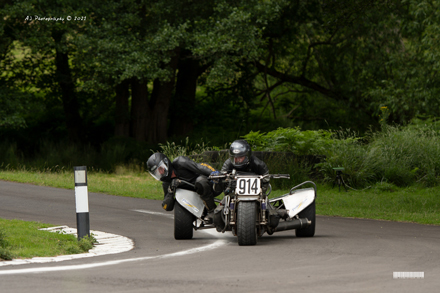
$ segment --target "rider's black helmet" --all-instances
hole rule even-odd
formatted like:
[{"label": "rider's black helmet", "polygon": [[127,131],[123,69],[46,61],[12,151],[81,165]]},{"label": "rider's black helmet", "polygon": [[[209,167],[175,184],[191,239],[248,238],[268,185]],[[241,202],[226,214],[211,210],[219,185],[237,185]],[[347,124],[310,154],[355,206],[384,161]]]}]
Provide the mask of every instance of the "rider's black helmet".
[{"label": "rider's black helmet", "polygon": [[147,161],[147,168],[150,174],[157,180],[163,181],[167,178],[171,176],[172,167],[170,161],[164,154],[160,153],[156,153],[152,155],[151,155],[149,159]]},{"label": "rider's black helmet", "polygon": [[231,162],[234,166],[239,168],[242,167],[246,166],[249,162],[252,153],[251,148],[247,141],[245,140],[235,140],[231,145],[229,150],[229,154]]}]

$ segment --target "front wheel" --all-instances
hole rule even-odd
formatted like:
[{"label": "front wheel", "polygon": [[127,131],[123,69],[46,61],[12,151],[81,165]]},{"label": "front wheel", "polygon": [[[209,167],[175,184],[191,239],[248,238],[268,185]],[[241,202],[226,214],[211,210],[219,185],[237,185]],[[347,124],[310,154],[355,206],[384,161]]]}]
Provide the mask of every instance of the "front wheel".
[{"label": "front wheel", "polygon": [[297,237],[313,237],[315,233],[315,224],[316,220],[315,209],[315,202],[314,200],[312,204],[311,204],[297,215],[301,218],[307,218],[311,223],[308,227],[300,229],[296,229],[295,233]]},{"label": "front wheel", "polygon": [[193,223],[195,220],[195,216],[193,215],[176,201],[175,203],[174,212],[174,238],[177,240],[192,239],[193,235]]},{"label": "front wheel", "polygon": [[238,243],[240,246],[247,245],[255,245],[257,242],[257,228],[256,224],[257,216],[257,207],[256,202],[250,201],[242,201],[238,203],[237,214],[237,231]]}]

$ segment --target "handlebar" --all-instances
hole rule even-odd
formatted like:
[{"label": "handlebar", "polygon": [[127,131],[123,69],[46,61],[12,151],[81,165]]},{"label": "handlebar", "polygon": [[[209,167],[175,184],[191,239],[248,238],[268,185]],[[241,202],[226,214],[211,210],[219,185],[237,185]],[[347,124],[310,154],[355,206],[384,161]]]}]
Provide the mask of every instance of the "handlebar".
[{"label": "handlebar", "polygon": [[290,174],[272,174],[270,178],[279,179],[290,179]]},{"label": "handlebar", "polygon": [[194,188],[195,188],[195,185],[189,182],[182,179],[174,178],[176,179],[173,179],[169,187],[169,191],[171,192],[175,192],[176,188],[178,188],[181,184],[185,184],[190,186]]},{"label": "handlebar", "polygon": [[256,175],[243,175],[231,173],[224,173],[226,174],[216,175],[212,175],[208,176],[208,179],[221,179],[235,177],[260,177],[260,175],[262,179],[267,177],[275,179],[290,179],[290,174],[276,174]]}]

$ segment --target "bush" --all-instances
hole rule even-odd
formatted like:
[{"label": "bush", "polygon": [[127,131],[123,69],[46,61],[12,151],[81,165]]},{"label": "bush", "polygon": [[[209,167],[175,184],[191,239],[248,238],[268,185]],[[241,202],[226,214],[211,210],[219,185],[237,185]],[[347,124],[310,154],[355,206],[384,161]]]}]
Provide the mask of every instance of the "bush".
[{"label": "bush", "polygon": [[186,156],[191,158],[196,161],[200,161],[205,158],[200,155],[207,151],[211,151],[212,147],[207,146],[202,140],[198,143],[193,144],[189,142],[189,138],[187,137],[183,145],[178,145],[174,142],[168,142],[165,144],[158,144],[161,150],[159,151],[166,155],[172,162],[177,156]]},{"label": "bush", "polygon": [[91,249],[92,249],[95,243],[97,243],[97,240],[92,236],[85,236],[80,239],[78,243],[79,247],[82,251],[83,252],[87,252]]},{"label": "bush", "polygon": [[270,183],[273,189],[282,189],[284,190],[289,189],[296,185],[305,181],[310,180],[313,171],[314,165],[307,157],[301,156],[289,155],[285,153],[275,153],[264,160],[264,161],[268,167],[271,174],[290,174],[290,180],[284,179],[272,179]]},{"label": "bush", "polygon": [[438,184],[438,174],[440,170],[440,132],[432,129],[416,127],[395,127],[387,126],[381,132],[375,133],[369,146],[371,153],[371,160],[376,161],[379,167],[377,171],[379,177],[385,178],[389,181],[401,186],[411,185],[417,181],[423,182],[429,186]]},{"label": "bush", "polygon": [[38,144],[38,148],[34,149],[32,153],[25,155],[18,150],[17,144],[6,141],[0,143],[0,168],[9,170],[24,169],[49,172],[71,169],[75,166],[88,166],[88,170],[98,170],[114,172],[118,166],[125,165],[137,165],[141,170],[142,162],[146,162],[151,154],[151,145],[138,142],[133,139],[117,138],[113,138],[102,145],[98,147],[87,144],[74,144],[66,141],[56,142],[45,140],[41,140]]},{"label": "bush", "polygon": [[366,138],[368,143],[363,143],[355,134],[342,131],[338,132],[334,139],[338,141],[328,148],[326,154],[326,162],[320,164],[321,169],[327,180],[334,178],[333,167],[344,167],[345,180],[350,184],[360,187],[377,182],[385,181],[400,186],[408,186],[420,181],[427,186],[433,186],[438,184],[440,167],[440,131],[424,126],[420,127],[410,126],[404,127],[384,125],[380,132],[370,133]]},{"label": "bush", "polygon": [[324,180],[331,182],[335,180],[336,173],[332,168],[344,167],[343,176],[345,181],[348,185],[355,186],[363,186],[375,180],[375,171],[368,157],[368,146],[362,142],[355,132],[351,132],[348,130],[341,130],[333,133],[334,143],[327,148],[325,152],[325,162],[317,164],[324,176]]},{"label": "bush", "polygon": [[0,157],[1,167],[4,168],[10,169],[14,169],[18,168],[21,164],[23,160],[23,156],[21,152],[18,150],[17,145],[16,143],[7,141],[2,141],[0,144]]},{"label": "bush", "polygon": [[251,132],[242,137],[248,141],[254,151],[265,151],[286,152],[290,152],[299,155],[319,155],[324,153],[326,149],[334,143],[331,132],[322,130],[314,131],[310,130],[306,131],[301,131],[299,127],[294,128],[278,128],[278,129],[267,133]]},{"label": "bush", "polygon": [[397,190],[397,186],[394,185],[394,184],[386,182],[378,182],[372,186],[373,191],[374,190],[376,190],[379,192],[393,192]]},{"label": "bush", "polygon": [[6,235],[4,231],[2,230],[0,230],[0,259],[6,260],[10,260],[14,257],[9,248],[10,246],[9,242],[6,239]]},{"label": "bush", "polygon": [[33,158],[29,160],[30,164],[27,165],[40,170],[42,170],[56,166],[61,166],[67,168],[73,168],[73,166],[95,166],[97,161],[98,154],[94,148],[90,145],[78,145],[66,141],[58,142],[53,142],[46,140],[42,140],[39,145],[39,149]]}]

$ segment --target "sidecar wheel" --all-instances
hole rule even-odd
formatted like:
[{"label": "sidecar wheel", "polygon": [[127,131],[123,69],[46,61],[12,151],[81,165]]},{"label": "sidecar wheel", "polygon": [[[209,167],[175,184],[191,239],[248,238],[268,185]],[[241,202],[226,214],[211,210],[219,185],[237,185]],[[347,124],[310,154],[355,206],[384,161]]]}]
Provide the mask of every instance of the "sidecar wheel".
[{"label": "sidecar wheel", "polygon": [[174,209],[174,238],[177,240],[192,239],[193,235],[193,223],[195,220],[195,216],[193,215],[183,207],[176,201]]},{"label": "sidecar wheel", "polygon": [[257,216],[257,212],[256,203],[251,201],[243,201],[238,203],[237,216],[237,231],[238,243],[240,246],[247,245],[256,245],[258,236],[257,231],[256,222]]},{"label": "sidecar wheel", "polygon": [[296,229],[295,231],[296,237],[313,237],[315,233],[315,224],[316,220],[315,209],[315,202],[314,200],[312,204],[311,204],[297,215],[301,218],[307,218],[310,222],[311,220],[311,225],[305,228],[301,229]]}]

